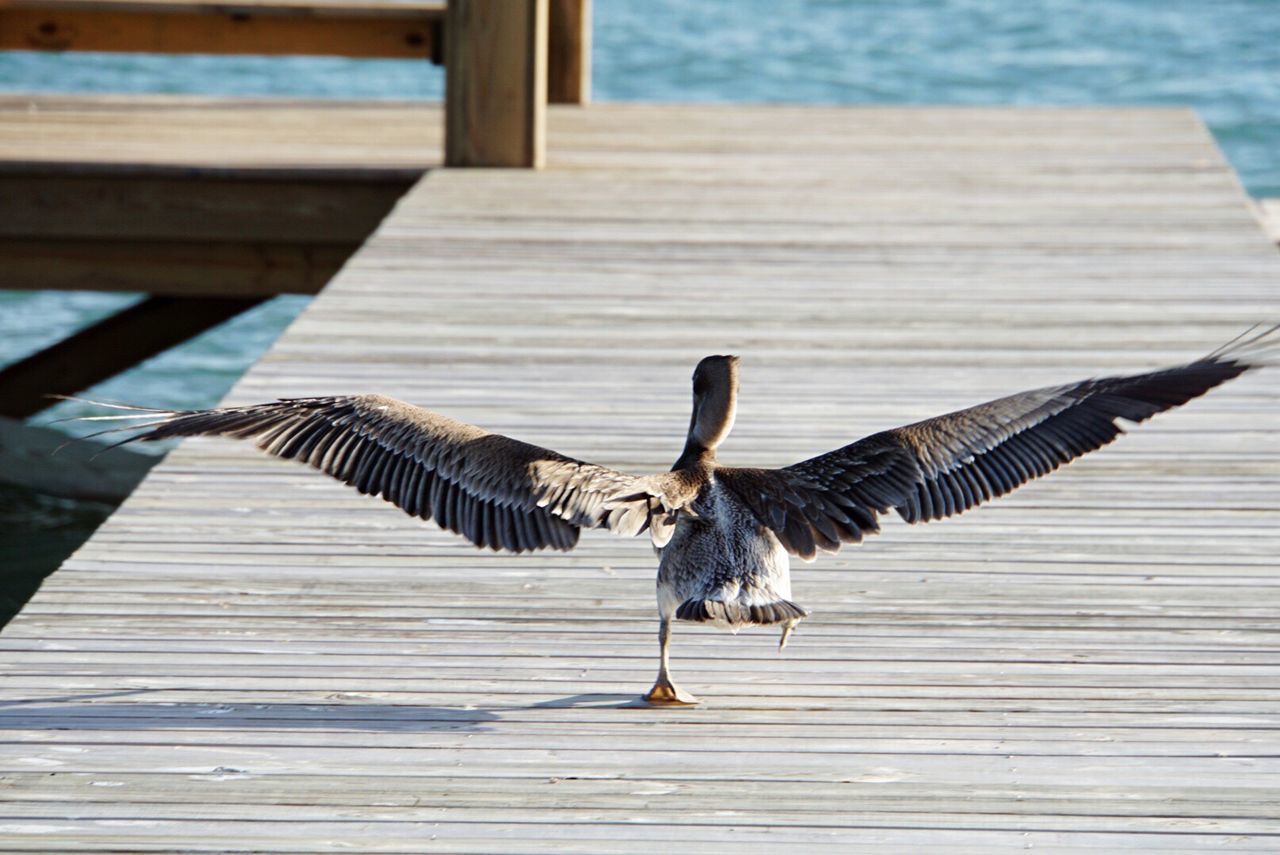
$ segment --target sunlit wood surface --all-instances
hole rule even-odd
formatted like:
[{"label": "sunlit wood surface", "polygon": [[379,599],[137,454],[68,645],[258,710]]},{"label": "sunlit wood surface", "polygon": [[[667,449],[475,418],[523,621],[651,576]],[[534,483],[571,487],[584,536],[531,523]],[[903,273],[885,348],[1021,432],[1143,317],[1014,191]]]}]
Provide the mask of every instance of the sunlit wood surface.
[{"label": "sunlit wood surface", "polygon": [[[653,557],[647,545],[588,532],[575,553],[512,557],[482,552],[311,472],[226,440],[185,442],[0,636],[0,851],[115,851],[836,852],[1280,849],[1280,370],[1246,376],[1009,498],[951,521],[912,528],[891,519],[878,539],[795,570],[795,598],[814,612],[779,656],[775,632],[676,627],[674,676],[706,702],[691,710],[634,707],[656,670]],[[1280,258],[1248,211],[1240,187],[1198,119],[1184,110],[894,109],[603,105],[551,112],[547,171],[432,171],[229,397],[230,402],[368,390],[395,395],[590,460],[635,470],[667,468],[681,448],[694,361],[720,351],[743,356],[740,418],[721,458],[742,464],[783,465],[884,428],[1023,388],[1172,363],[1202,354],[1257,320],[1280,319]]]}]

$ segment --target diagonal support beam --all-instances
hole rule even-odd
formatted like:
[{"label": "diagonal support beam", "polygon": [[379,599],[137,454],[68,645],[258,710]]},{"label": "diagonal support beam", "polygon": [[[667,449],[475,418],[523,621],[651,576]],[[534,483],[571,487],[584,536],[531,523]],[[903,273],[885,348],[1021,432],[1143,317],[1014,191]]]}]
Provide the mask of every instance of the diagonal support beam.
[{"label": "diagonal support beam", "polygon": [[0,415],[22,420],[52,405],[47,395],[76,393],[132,367],[140,362],[215,326],[261,303],[266,298],[216,298],[151,297],[108,317],[48,348],[0,370]]}]

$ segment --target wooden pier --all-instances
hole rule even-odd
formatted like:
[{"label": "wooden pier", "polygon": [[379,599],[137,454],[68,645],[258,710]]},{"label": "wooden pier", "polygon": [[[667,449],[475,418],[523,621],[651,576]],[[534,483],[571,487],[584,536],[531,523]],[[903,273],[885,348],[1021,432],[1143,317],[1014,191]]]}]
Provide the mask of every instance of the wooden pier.
[{"label": "wooden pier", "polygon": [[[229,441],[184,442],[0,636],[0,851],[510,852],[803,851],[1276,851],[1280,846],[1280,371],[1247,376],[1018,494],[955,520],[916,528],[890,522],[878,539],[795,571],[796,599],[814,612],[781,656],[773,633],[677,627],[675,676],[707,702],[691,710],[636,707],[655,669],[654,559],[646,544],[589,532],[575,553],[514,557],[484,553],[306,470]],[[680,449],[694,361],[716,351],[743,356],[739,423],[721,456],[739,464],[784,465],[873,431],[1015,390],[1192,358],[1280,311],[1280,261],[1204,127],[1189,111],[1144,109],[905,109],[602,105],[550,111],[546,170],[436,170],[420,181],[227,400],[378,390],[597,462],[634,470],[667,468]]]},{"label": "wooden pier", "polygon": [[[546,104],[585,104],[590,98],[590,0],[455,0],[448,4],[413,0],[251,0],[224,5],[192,0],[0,0],[0,50],[107,51],[226,54],[314,54],[430,60],[447,66],[444,114],[421,106],[233,99],[0,97],[0,288],[108,290],[149,293],[150,298],[0,371],[0,432],[23,437],[21,421],[47,408],[50,396],[85,389],[281,293],[314,293],[326,283],[428,165],[541,168],[545,161]],[[45,438],[32,433],[23,449],[42,447]],[[29,484],[31,479],[13,477],[0,468],[0,481]],[[42,486],[60,490],[65,479],[51,479]]]}]

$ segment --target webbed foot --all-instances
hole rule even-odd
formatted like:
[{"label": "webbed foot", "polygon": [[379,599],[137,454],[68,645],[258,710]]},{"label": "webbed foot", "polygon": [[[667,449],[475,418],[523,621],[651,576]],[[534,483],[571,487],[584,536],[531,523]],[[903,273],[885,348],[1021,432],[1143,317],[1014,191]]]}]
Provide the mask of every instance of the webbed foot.
[{"label": "webbed foot", "polygon": [[681,689],[669,680],[665,680],[660,678],[643,698],[648,704],[664,706],[673,705],[694,705],[701,703],[699,699]]}]

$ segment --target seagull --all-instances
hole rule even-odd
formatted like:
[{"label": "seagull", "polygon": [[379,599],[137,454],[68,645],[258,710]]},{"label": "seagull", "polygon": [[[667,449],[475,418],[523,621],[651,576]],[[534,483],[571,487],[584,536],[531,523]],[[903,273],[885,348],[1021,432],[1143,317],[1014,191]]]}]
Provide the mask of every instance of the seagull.
[{"label": "seagull", "polygon": [[301,461],[371,496],[380,496],[410,515],[434,522],[481,548],[516,553],[545,549],[571,550],[585,527],[629,537],[647,533],[658,556],[659,671],[644,699],[654,705],[699,703],[671,680],[669,651],[673,621],[705,622],[735,631],[752,624],[781,626],[780,650],[808,611],[792,600],[789,556],[808,562],[879,531],[879,517],[892,511],[912,524],[948,518],[995,498],[1113,441],[1124,431],[1118,421],[1140,423],[1263,364],[1279,340],[1280,323],[1257,333],[1256,326],[1202,358],[1160,371],[1098,378],[1027,391],[875,434],[816,457],[775,469],[724,466],[716,454],[735,422],[740,358],[718,354],[701,359],[693,374],[693,408],[683,450],[669,472],[635,475],[560,454],[379,394],[282,399],[249,406],[177,411],[89,401],[128,413],[86,418],[129,422],[100,432],[143,431],[116,444],[209,434],[253,441],[269,455]]}]

